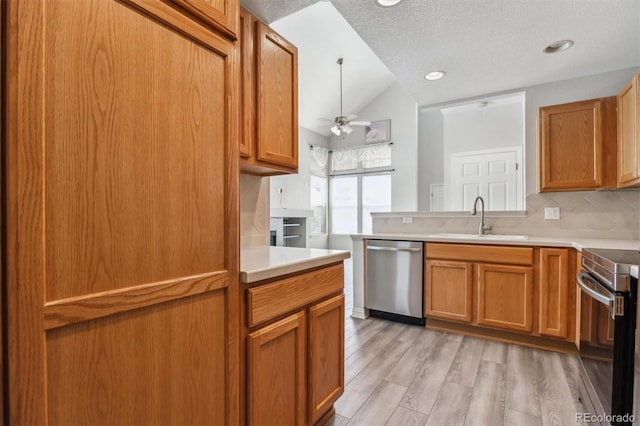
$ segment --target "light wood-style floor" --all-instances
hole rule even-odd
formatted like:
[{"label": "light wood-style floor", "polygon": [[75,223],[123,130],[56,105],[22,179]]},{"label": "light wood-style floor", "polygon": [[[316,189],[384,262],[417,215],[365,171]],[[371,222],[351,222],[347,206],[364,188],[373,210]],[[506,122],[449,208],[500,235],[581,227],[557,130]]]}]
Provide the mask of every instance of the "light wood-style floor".
[{"label": "light wood-style floor", "polygon": [[349,310],[352,305],[350,261],[345,266],[345,289],[347,308],[345,323],[345,392],[335,405],[336,414],[329,425],[576,425],[576,413],[585,411],[578,399],[578,357],[427,329],[374,318],[363,320],[351,318]]}]

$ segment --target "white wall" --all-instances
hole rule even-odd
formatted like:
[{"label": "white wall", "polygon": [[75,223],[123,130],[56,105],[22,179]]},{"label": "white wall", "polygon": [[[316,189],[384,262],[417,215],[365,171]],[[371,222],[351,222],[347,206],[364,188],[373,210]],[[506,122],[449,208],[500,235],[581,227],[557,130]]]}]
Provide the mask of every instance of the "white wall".
[{"label": "white wall", "polygon": [[418,151],[418,171],[419,175],[418,184],[418,209],[421,211],[430,211],[430,184],[444,184],[444,119],[443,115],[439,109],[432,110],[423,110],[419,112],[418,125],[418,135],[419,140]]},{"label": "white wall", "polygon": [[[406,211],[417,210],[418,206],[417,194],[418,180],[418,163],[417,159],[418,135],[418,107],[414,99],[397,83],[393,83],[373,101],[362,110],[356,113],[359,119],[373,121],[391,119],[391,131],[393,166],[395,170],[392,174],[392,211]],[[354,127],[354,131],[350,135],[342,136],[332,136],[329,143],[331,148],[364,145],[364,129],[360,127]]]}]

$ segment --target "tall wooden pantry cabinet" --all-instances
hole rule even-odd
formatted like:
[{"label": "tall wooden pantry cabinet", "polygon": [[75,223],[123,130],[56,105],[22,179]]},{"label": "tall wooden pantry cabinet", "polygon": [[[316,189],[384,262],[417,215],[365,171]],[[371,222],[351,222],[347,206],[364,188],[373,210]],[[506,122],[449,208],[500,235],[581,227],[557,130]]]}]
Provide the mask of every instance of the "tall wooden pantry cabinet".
[{"label": "tall wooden pantry cabinet", "polygon": [[238,26],[238,0],[81,0],[5,0],[5,38],[3,163],[5,300],[8,377],[5,391],[7,422],[20,425],[161,424],[238,424],[238,416],[238,109],[239,52],[233,40]]}]

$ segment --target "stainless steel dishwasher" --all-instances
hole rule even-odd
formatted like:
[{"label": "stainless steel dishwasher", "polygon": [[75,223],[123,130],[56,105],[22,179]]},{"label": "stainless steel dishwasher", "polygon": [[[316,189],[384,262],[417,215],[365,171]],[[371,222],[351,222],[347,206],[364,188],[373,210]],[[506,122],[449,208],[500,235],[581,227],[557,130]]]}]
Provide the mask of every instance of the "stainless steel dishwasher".
[{"label": "stainless steel dishwasher", "polygon": [[365,307],[369,309],[371,315],[411,323],[424,324],[423,311],[423,243],[419,242],[383,240],[367,240]]}]

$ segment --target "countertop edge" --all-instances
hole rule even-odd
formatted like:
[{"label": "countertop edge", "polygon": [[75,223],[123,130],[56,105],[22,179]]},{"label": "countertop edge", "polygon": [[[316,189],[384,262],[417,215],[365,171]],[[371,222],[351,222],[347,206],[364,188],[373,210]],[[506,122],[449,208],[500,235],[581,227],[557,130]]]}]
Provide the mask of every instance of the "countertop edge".
[{"label": "countertop edge", "polygon": [[528,239],[518,239],[510,240],[506,239],[494,240],[490,239],[486,240],[444,237],[438,237],[433,234],[409,234],[380,233],[376,234],[353,234],[349,236],[354,240],[375,239],[433,242],[468,244],[497,245],[528,246],[547,247],[561,247],[574,248],[580,252],[584,248],[615,248],[635,250],[640,250],[640,241],[636,240],[602,239],[561,237],[543,237],[533,236]]},{"label": "countertop edge", "polygon": [[321,256],[311,257],[307,259],[299,260],[289,263],[265,267],[263,268],[240,272],[240,283],[249,284],[298,272],[327,265],[341,261],[350,257],[351,255],[349,251],[341,251]]}]

